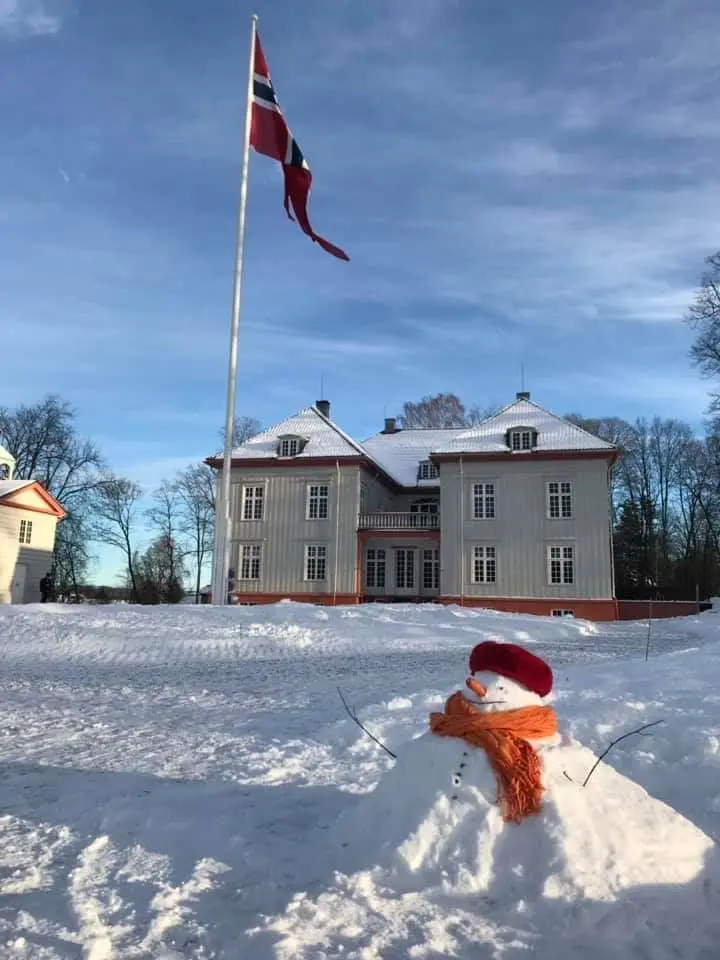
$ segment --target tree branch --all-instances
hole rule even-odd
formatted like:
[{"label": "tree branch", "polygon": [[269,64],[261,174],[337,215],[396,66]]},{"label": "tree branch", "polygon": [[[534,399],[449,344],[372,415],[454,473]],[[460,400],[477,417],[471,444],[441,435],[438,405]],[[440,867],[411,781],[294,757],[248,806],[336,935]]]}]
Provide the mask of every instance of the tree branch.
[{"label": "tree branch", "polygon": [[[586,786],[598,766],[616,744],[629,737],[636,734],[641,734],[648,729],[664,722],[662,719],[644,725],[626,733],[612,741],[602,754],[599,756],[587,775],[582,785],[583,789]],[[572,782],[572,778],[568,775],[566,771],[563,771],[564,775]]]},{"label": "tree branch", "polygon": [[397,755],[394,753],[368,730],[359,720],[354,710],[349,707],[339,686],[337,688],[339,696],[349,716],[363,731],[371,739],[379,746],[390,756],[394,759],[397,759]]}]

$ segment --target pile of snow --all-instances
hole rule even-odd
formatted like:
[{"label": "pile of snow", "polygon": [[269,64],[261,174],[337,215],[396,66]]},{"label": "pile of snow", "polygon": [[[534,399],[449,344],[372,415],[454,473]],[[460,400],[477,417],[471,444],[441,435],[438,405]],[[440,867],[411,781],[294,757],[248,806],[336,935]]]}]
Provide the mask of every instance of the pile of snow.
[{"label": "pile of snow", "polygon": [[[649,662],[644,662],[647,624],[595,624],[429,606],[381,606],[328,610],[289,603],[266,608],[5,607],[0,612],[0,953],[20,958],[158,958],[489,957],[669,957],[678,922],[688,923],[680,956],[700,960],[713,918],[720,914],[708,898],[718,850],[698,834],[720,838],[720,627],[715,614],[654,624]],[[487,835],[495,871],[482,889],[476,880],[446,879],[401,876],[392,854],[403,844],[388,822],[383,847],[363,842],[363,862],[354,861],[353,837],[372,840],[363,817],[411,759],[429,716],[464,679],[468,651],[484,638],[521,643],[549,660],[556,673],[556,706],[564,732],[583,745],[557,775],[557,803],[548,809],[548,830],[526,847],[527,823],[504,835],[486,810]],[[659,718],[664,724],[616,745],[583,791],[577,782],[614,737]],[[349,720],[336,694],[339,685],[364,724],[398,754],[398,766]],[[565,903],[563,883],[586,892]],[[329,843],[343,829],[347,848]],[[657,844],[637,843],[650,829]],[[657,883],[642,881],[651,863]],[[656,929],[642,925],[650,914],[658,918]],[[524,878],[512,871],[529,861]],[[606,860],[597,863],[599,837]]]}]

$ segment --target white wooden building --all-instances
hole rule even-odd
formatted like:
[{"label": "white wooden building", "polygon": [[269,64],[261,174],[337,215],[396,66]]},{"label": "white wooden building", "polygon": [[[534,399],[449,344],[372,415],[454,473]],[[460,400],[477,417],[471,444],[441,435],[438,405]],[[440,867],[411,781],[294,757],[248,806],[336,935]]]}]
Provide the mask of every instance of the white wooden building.
[{"label": "white wooden building", "polygon": [[57,524],[67,515],[61,505],[35,480],[13,480],[15,460],[4,448],[0,447],[0,603],[26,603],[40,601],[40,580],[51,570]]}]

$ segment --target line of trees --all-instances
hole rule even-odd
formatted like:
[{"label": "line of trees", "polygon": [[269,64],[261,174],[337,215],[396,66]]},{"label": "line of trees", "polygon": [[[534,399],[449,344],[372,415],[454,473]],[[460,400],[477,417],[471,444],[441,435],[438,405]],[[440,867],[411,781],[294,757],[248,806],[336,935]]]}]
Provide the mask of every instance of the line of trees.
[{"label": "line of trees", "polygon": [[[617,597],[625,599],[694,599],[697,590],[703,598],[720,594],[720,250],[706,259],[706,270],[685,319],[696,334],[690,357],[702,375],[714,382],[704,437],[697,437],[688,423],[675,418],[639,419],[632,423],[620,417],[589,418],[575,412],[566,417],[590,432],[616,445],[621,452],[610,479]],[[499,408],[466,407],[455,394],[440,394],[405,404],[397,422],[406,429],[472,426]]]},{"label": "line of trees", "polygon": [[[96,444],[79,436],[76,413],[60,397],[51,396],[33,405],[22,405],[14,409],[0,406],[0,442],[16,459],[15,479],[37,479],[64,506],[68,516],[58,527],[52,574],[55,594],[58,598],[126,599],[138,603],[174,603],[185,597],[187,584],[198,602],[213,543],[215,504],[215,473],[207,464],[190,464],[149,495],[137,482],[113,472]],[[116,548],[123,556],[127,582],[121,587],[93,588],[86,580],[93,559],[93,548],[101,544]],[[260,424],[252,418],[240,417],[235,423],[234,442],[237,446],[260,430]],[[150,541],[142,550],[138,545],[150,535]]]}]

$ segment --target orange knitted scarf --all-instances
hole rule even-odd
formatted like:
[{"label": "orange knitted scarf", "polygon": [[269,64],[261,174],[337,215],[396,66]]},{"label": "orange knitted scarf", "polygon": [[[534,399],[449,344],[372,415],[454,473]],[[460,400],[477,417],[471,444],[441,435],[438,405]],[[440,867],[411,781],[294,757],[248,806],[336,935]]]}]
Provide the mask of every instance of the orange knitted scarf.
[{"label": "orange knitted scarf", "polygon": [[543,788],[540,758],[529,741],[551,737],[558,732],[558,721],[554,710],[547,706],[533,706],[501,712],[485,713],[476,708],[459,692],[455,692],[447,701],[444,712],[430,714],[430,728],[436,735],[457,737],[485,750],[496,777],[498,788],[498,800],[506,822],[519,822],[526,816],[540,812]]}]

